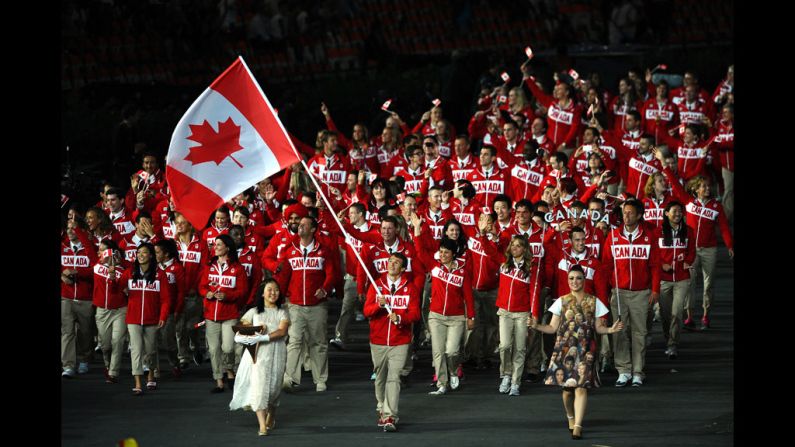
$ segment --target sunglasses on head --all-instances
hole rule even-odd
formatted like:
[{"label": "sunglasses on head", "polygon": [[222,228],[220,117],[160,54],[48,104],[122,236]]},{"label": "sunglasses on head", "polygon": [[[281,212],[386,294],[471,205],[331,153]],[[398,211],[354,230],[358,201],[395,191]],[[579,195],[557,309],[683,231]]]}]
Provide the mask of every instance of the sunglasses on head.
[{"label": "sunglasses on head", "polygon": [[425,142],[424,145],[424,147],[434,147],[435,145],[434,143],[430,142]]}]

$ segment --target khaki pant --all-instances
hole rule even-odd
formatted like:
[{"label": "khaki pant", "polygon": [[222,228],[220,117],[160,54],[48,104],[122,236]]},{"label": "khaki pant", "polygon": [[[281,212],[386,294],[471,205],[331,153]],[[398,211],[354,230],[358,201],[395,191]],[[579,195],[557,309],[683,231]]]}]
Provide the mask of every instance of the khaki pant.
[{"label": "khaki pant", "polygon": [[724,192],[721,200],[726,214],[727,220],[731,221],[733,219],[734,197],[734,188],[733,184],[734,180],[734,172],[727,170],[729,169],[722,168],[722,175],[724,186]]},{"label": "khaki pant", "polygon": [[703,304],[704,314],[706,315],[714,298],[712,286],[716,267],[717,247],[704,247],[702,248],[696,248],[696,257],[691,269],[691,292],[686,299],[685,307],[692,310],[694,307],[696,279],[699,272],[703,275]]},{"label": "khaki pant", "polygon": [[628,374],[633,373],[645,377],[643,372],[646,351],[645,338],[647,331],[646,323],[649,305],[650,289],[639,291],[632,291],[621,289],[613,289],[611,300],[611,309],[614,319],[620,315],[625,327],[622,331],[614,334],[614,358],[615,366],[618,372]]},{"label": "khaki pant", "polygon": [[530,312],[511,312],[500,308],[497,312],[499,320],[499,333],[500,377],[510,375],[512,378],[512,384],[520,384],[525,364],[528,334],[528,328],[527,323]]},{"label": "khaki pant", "polygon": [[485,360],[492,356],[495,348],[499,342],[498,323],[496,303],[497,289],[484,291],[474,290],[473,293],[475,312],[475,328],[472,330],[465,347],[466,354],[468,358],[473,358],[480,362]]},{"label": "khaki pant", "polygon": [[302,344],[307,343],[311,366],[311,370],[314,384],[325,383],[328,378],[328,342],[326,338],[327,315],[328,311],[326,301],[314,306],[303,306],[291,304],[288,309],[291,322],[288,332],[289,338],[287,349],[287,360],[284,380],[297,384],[301,382]]},{"label": "khaki pant", "polygon": [[194,329],[194,325],[203,319],[203,301],[197,294],[192,295],[186,295],[183,311],[176,320],[175,325],[177,348],[177,355],[180,363],[187,363],[191,361],[191,351],[190,347],[191,341],[195,349],[199,349],[205,345],[199,343],[199,337],[202,331]]},{"label": "khaki pant", "polygon": [[119,376],[120,365],[124,348],[124,339],[127,332],[127,326],[125,322],[127,310],[126,306],[115,309],[96,308],[96,319],[99,337],[101,341],[101,347],[105,366],[108,370],[109,375],[116,377]]},{"label": "khaki pant", "polygon": [[163,328],[159,331],[158,344],[158,349],[155,353],[154,358],[155,365],[159,365],[155,370],[155,377],[159,379],[161,370],[159,369],[160,361],[159,353],[161,348],[165,349],[169,365],[173,368],[179,366],[176,336],[176,326],[174,314],[168,316]]},{"label": "khaki pant", "polygon": [[669,347],[678,345],[682,325],[682,321],[685,299],[689,292],[691,279],[687,279],[675,282],[661,281],[660,305],[663,333]]},{"label": "khaki pant", "polygon": [[211,363],[213,378],[217,380],[223,378],[225,371],[234,371],[234,332],[232,327],[238,323],[237,319],[226,320],[217,322],[207,319],[205,327],[206,329],[206,337],[208,345]]},{"label": "khaki pant", "polygon": [[127,329],[129,334],[131,355],[132,371],[132,375],[144,375],[143,364],[146,363],[150,365],[150,369],[154,367],[156,370],[158,365],[154,362],[154,358],[157,348],[157,342],[158,328],[156,324],[150,325],[127,324]]},{"label": "khaki pant", "polygon": [[348,342],[348,328],[355,316],[355,312],[358,301],[357,298],[357,284],[354,278],[346,274],[345,277],[343,301],[339,318],[335,328],[335,336],[341,339],[344,343]]},{"label": "khaki pant", "polygon": [[421,308],[422,319],[425,338],[427,340],[432,339],[432,335],[430,331],[429,318],[430,307],[431,293],[431,279],[430,274],[426,276],[425,284],[423,290],[423,298]]},{"label": "khaki pant", "polygon": [[94,312],[91,300],[74,300],[61,297],[61,360],[63,369],[71,368],[75,370],[76,362],[89,362],[92,352],[91,325],[91,318]]},{"label": "khaki pant", "polygon": [[463,334],[466,329],[466,318],[464,315],[452,316],[445,316],[432,311],[429,312],[428,321],[431,337],[433,364],[437,378],[437,386],[447,386],[449,382],[449,376],[451,372],[454,374],[460,361],[461,351],[461,342]]},{"label": "khaki pant", "polygon": [[399,415],[398,408],[401,385],[400,380],[400,372],[404,365],[409,352],[409,344],[394,346],[377,345],[370,343],[371,354],[376,375],[375,384],[375,391],[377,402],[377,411],[382,412],[382,418],[392,417],[397,420]]}]

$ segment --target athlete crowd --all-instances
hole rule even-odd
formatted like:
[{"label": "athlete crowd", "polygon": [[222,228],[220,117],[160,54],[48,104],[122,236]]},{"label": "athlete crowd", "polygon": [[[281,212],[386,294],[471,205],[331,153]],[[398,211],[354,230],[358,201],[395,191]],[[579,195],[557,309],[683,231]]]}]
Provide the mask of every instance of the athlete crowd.
[{"label": "athlete crowd", "polygon": [[[310,369],[317,392],[328,389],[328,345],[345,350],[351,326],[360,311],[369,319],[380,426],[394,429],[398,419],[398,395],[422,345],[431,344],[435,374],[433,395],[443,395],[460,387],[464,362],[485,370],[499,356],[499,392],[516,397],[524,380],[540,381],[550,365],[551,343],[530,326],[549,319],[552,301],[569,293],[568,275],[574,265],[582,266],[586,290],[609,309],[604,328],[620,317],[624,330],[596,336],[597,365],[613,364],[619,374],[615,386],[643,385],[645,356],[655,309],[662,321],[669,359],[677,359],[681,329],[709,329],[719,234],[730,256],[734,257],[730,223],[733,211],[733,65],[711,94],[700,85],[696,73],[685,72],[683,86],[672,88],[664,81],[653,83],[653,73],[631,70],[614,93],[598,84],[598,74],[585,79],[571,73],[556,73],[553,80],[537,80],[526,62],[520,84],[482,89],[466,129],[456,129],[444,116],[444,104],[434,104],[412,128],[386,106],[385,126],[373,135],[364,124],[355,123],[349,136],[337,127],[326,104],[319,107],[326,124],[312,145],[290,137],[306,161],[260,181],[216,210],[203,228],[196,228],[174,207],[159,159],[148,153],[128,185],[102,185],[101,200],[89,209],[71,208],[63,227],[61,251],[62,366],[65,379],[86,372],[96,343],[101,347],[107,383],[119,382],[121,358],[129,343],[136,394],[157,389],[162,372],[158,353],[166,352],[172,375],[178,378],[189,364],[209,355],[218,394],[234,376],[243,351],[232,327],[256,303],[259,285],[273,276],[286,299],[290,321],[283,389],[299,389],[302,365]],[[343,301],[332,339],[327,333],[329,299]],[[705,286],[699,311],[694,289],[698,276]]]}]

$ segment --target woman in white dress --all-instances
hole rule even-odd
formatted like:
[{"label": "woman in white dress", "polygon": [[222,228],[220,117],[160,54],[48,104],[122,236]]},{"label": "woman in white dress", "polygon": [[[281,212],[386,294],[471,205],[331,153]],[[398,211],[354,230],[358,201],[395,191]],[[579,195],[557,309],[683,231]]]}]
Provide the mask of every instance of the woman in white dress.
[{"label": "woman in white dress", "polygon": [[260,287],[256,306],[245,313],[241,319],[241,324],[262,325],[264,329],[255,335],[248,336],[237,333],[234,342],[256,346],[255,360],[248,350],[244,351],[237,374],[233,397],[230,403],[230,410],[254,410],[259,423],[259,435],[264,437],[275,424],[275,411],[279,404],[279,399],[286,363],[286,347],[285,340],[290,322],[287,311],[281,308],[285,298],[280,295],[279,287],[275,279],[268,279]]}]

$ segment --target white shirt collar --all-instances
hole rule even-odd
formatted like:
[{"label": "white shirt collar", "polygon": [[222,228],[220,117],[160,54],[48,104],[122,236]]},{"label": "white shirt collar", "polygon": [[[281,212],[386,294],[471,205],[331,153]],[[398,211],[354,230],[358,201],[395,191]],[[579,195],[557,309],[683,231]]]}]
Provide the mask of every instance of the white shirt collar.
[{"label": "white shirt collar", "polygon": [[630,233],[629,231],[628,233],[626,226],[623,227],[623,235],[628,238],[631,234],[632,238],[632,242],[636,240],[639,234],[640,230],[640,224],[638,224],[638,225],[634,231]]},{"label": "white shirt collar", "polygon": [[160,263],[161,268],[166,269],[172,265],[174,263],[175,259],[173,258],[161,264]]},{"label": "white shirt collar", "polygon": [[392,248],[392,252],[398,252],[399,238],[396,238],[394,243],[390,246],[386,245],[386,242],[384,242],[384,246],[387,252],[388,251]]},{"label": "white shirt collar", "polygon": [[305,248],[307,253],[312,251],[314,249],[315,245],[315,240],[313,239],[310,243],[309,245],[305,246],[304,247],[300,240],[299,243],[299,247],[301,248],[302,254]]}]

